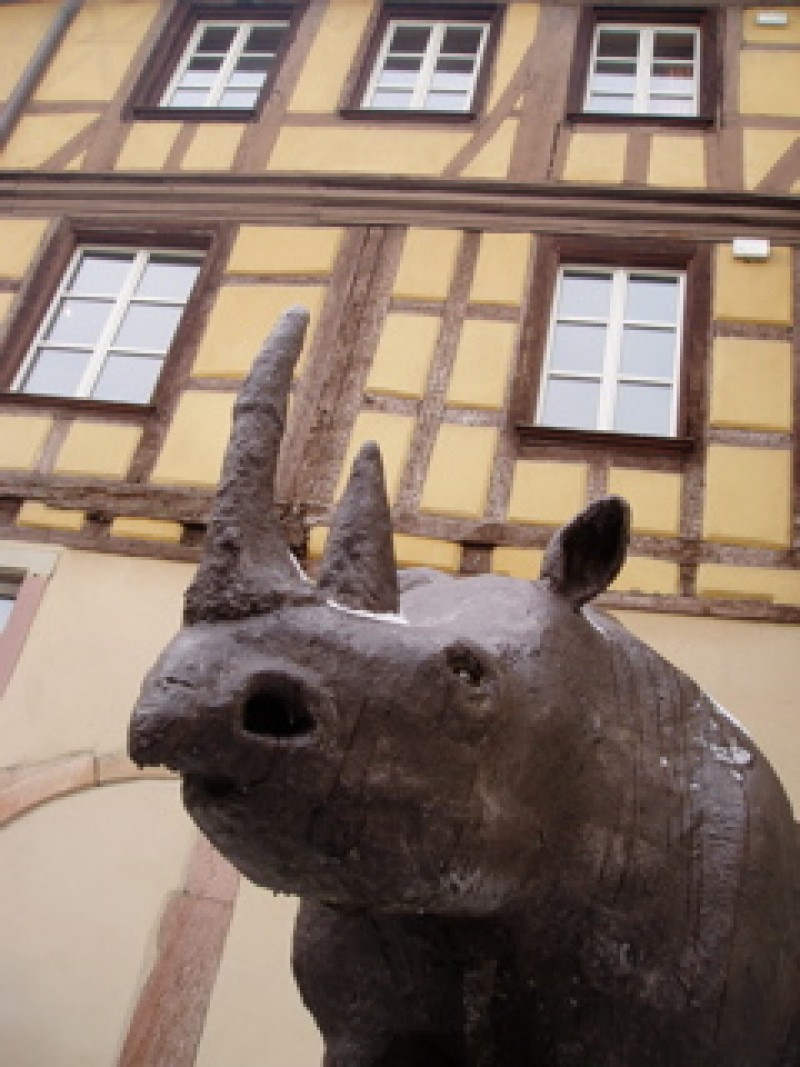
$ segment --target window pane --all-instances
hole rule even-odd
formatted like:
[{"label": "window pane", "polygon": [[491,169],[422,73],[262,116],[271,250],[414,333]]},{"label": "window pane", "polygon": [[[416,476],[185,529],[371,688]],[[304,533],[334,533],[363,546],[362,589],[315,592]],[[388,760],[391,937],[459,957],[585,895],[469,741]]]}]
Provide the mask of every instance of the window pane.
[{"label": "window pane", "polygon": [[684,115],[693,116],[696,112],[696,106],[693,98],[679,98],[659,97],[655,96],[650,98],[648,105],[648,112],[651,114],[668,115]]},{"label": "window pane", "polygon": [[78,268],[70,284],[70,291],[74,294],[89,294],[97,296],[115,296],[121,288],[126,278],[134,257],[130,255],[103,255],[86,253],[82,257]]},{"label": "window pane", "polygon": [[423,53],[426,48],[431,31],[431,27],[397,26],[394,31],[391,46],[391,52]]},{"label": "window pane", "polygon": [[10,618],[15,602],[15,597],[5,594],[0,594],[0,633],[4,630]]},{"label": "window pane", "polygon": [[424,106],[426,110],[447,111],[452,112],[468,110],[470,99],[469,94],[455,93],[431,92],[426,97]]},{"label": "window pane", "polygon": [[677,323],[679,287],[677,278],[657,278],[632,275],[629,280],[626,293],[625,320],[630,321],[672,323]]},{"label": "window pane", "polygon": [[222,95],[219,102],[219,106],[223,108],[240,109],[252,108],[256,103],[258,96],[258,92],[251,90],[226,90]]},{"label": "window pane", "polygon": [[598,36],[597,56],[605,58],[610,57],[619,58],[634,57],[638,56],[640,34],[636,31],[615,31],[608,29],[600,29]]},{"label": "window pane", "polygon": [[204,107],[206,103],[208,95],[206,91],[188,90],[178,89],[171,97],[166,106],[177,108],[193,108]]},{"label": "window pane", "polygon": [[394,91],[380,89],[376,91],[373,95],[370,106],[378,109],[383,108],[396,110],[401,109],[409,109],[411,101],[411,92],[398,90]]},{"label": "window pane", "polygon": [[441,52],[449,54],[477,54],[483,29],[479,26],[474,27],[448,27],[445,32]]},{"label": "window pane", "polygon": [[114,340],[114,346],[129,348],[136,350],[166,352],[182,315],[183,308],[178,306],[142,305],[133,304],[127,310]]},{"label": "window pane", "polygon": [[238,28],[230,26],[231,27],[207,27],[202,34],[199,42],[196,51],[206,53],[223,53],[228,52]]},{"label": "window pane", "polygon": [[471,91],[473,67],[471,61],[442,59],[437,64],[432,79],[431,85],[433,89],[467,92]]},{"label": "window pane", "polygon": [[199,270],[199,264],[179,261],[153,256],[146,266],[135,292],[135,297],[180,301],[185,301],[189,295]]},{"label": "window pane", "polygon": [[671,422],[672,389],[668,386],[621,383],[618,389],[614,429],[619,432],[649,435],[668,436],[672,433]]},{"label": "window pane", "polygon": [[111,301],[67,298],[61,301],[57,314],[47,333],[47,340],[60,343],[93,345],[98,339],[106,323],[113,306]]},{"label": "window pane", "polygon": [[635,92],[636,72],[635,65],[626,63],[618,63],[602,62],[597,64],[597,70],[591,82],[593,92],[631,95]]},{"label": "window pane", "polygon": [[620,96],[604,95],[592,93],[586,108],[587,112],[617,114],[628,114],[633,112],[634,108],[634,99],[633,95]]},{"label": "window pane", "polygon": [[564,272],[560,292],[558,319],[568,317],[585,319],[590,318],[607,319],[609,314],[611,291],[611,274],[587,273],[572,270]]},{"label": "window pane", "polygon": [[92,397],[98,400],[137,403],[148,403],[150,399],[161,369],[162,359],[138,356],[114,355],[109,357],[92,391]]},{"label": "window pane", "polygon": [[653,55],[655,59],[672,59],[690,61],[694,60],[695,44],[695,35],[690,33],[664,32],[660,31],[655,34]]},{"label": "window pane", "polygon": [[659,64],[654,67],[650,85],[651,92],[672,94],[679,96],[689,96],[693,95],[694,84],[693,79],[693,69],[675,65],[669,67]]},{"label": "window pane", "polygon": [[623,333],[620,368],[622,374],[637,377],[651,377],[672,379],[674,372],[676,333],[671,329],[648,329],[626,326]]},{"label": "window pane", "polygon": [[243,68],[241,63],[231,75],[228,83],[228,89],[235,90],[246,90],[250,91],[250,95],[257,94],[266,79],[267,73],[265,68],[258,70],[248,70]]},{"label": "window pane", "polygon": [[559,323],[554,330],[550,359],[550,366],[553,370],[595,374],[602,374],[607,329],[603,326],[563,323]]},{"label": "window pane", "polygon": [[378,79],[378,85],[382,88],[413,88],[420,69],[421,60],[417,58],[399,57],[388,57],[385,66]]},{"label": "window pane", "polygon": [[44,348],[40,351],[21,388],[23,392],[37,394],[63,396],[76,396],[77,388],[88,364],[90,353],[86,351],[73,351]]},{"label": "window pane", "polygon": [[180,81],[180,89],[187,90],[208,90],[213,83],[215,76],[214,71],[200,70],[196,70],[189,68],[182,77]]},{"label": "window pane", "polygon": [[280,46],[285,27],[280,25],[270,27],[256,27],[251,30],[245,48],[245,52],[258,52],[275,53]]},{"label": "window pane", "polygon": [[540,419],[541,424],[555,427],[595,429],[600,388],[600,382],[572,379],[551,379],[546,386],[545,400]]}]

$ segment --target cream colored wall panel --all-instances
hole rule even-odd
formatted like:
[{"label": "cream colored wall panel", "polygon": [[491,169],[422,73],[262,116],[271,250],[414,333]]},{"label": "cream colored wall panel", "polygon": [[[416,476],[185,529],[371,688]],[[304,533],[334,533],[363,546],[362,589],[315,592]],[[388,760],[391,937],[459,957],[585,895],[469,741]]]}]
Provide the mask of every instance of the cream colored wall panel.
[{"label": "cream colored wall panel", "polygon": [[38,3],[29,1],[25,3],[5,3],[0,6],[0,99],[8,99],[31,59],[43,36],[57,15],[60,3]]},{"label": "cream colored wall panel", "polygon": [[800,97],[790,89],[800,83],[800,51],[748,50],[740,54],[740,109],[743,115],[760,115],[795,118],[800,117]]},{"label": "cream colored wall panel", "polygon": [[151,478],[154,483],[212,488],[217,486],[231,427],[231,416],[235,398],[234,393],[200,392],[185,392],[181,397]]},{"label": "cream colored wall panel", "polygon": [[800,44],[800,12],[796,9],[787,9],[786,4],[779,4],[779,8],[787,17],[787,24],[780,26],[761,25],[755,20],[759,11],[772,9],[772,5],[745,9],[743,15],[743,36],[745,41],[749,43],[784,46],[790,44]]},{"label": "cream colored wall panel", "polygon": [[16,522],[20,527],[47,530],[55,530],[69,532],[76,532],[81,530],[85,521],[85,512],[78,509],[52,507],[39,501],[29,500],[24,502],[17,515]]},{"label": "cream colored wall panel", "polygon": [[459,230],[447,230],[410,228],[407,233],[394,285],[394,296],[420,300],[445,300],[449,292],[462,235]]},{"label": "cream colored wall panel", "polygon": [[15,470],[30,470],[36,463],[52,426],[52,419],[48,416],[21,414],[17,415],[0,415],[0,468]]},{"label": "cream colored wall panel", "polygon": [[429,370],[441,326],[440,316],[412,314],[398,312],[387,315],[370,371],[366,385],[367,391],[416,398],[422,397],[426,387]]},{"label": "cream colored wall panel", "polygon": [[721,319],[780,325],[790,325],[792,321],[792,248],[773,246],[768,260],[761,262],[734,259],[731,244],[718,245],[715,266],[714,315]]},{"label": "cream colored wall panel", "polygon": [[204,124],[198,126],[181,162],[181,169],[188,171],[222,171],[232,169],[234,159],[241,140],[244,129],[243,125],[228,123]]},{"label": "cream colored wall panel", "polygon": [[0,223],[0,276],[7,278],[21,278],[28,270],[46,232],[48,227],[48,220],[36,219],[3,219]]},{"label": "cream colored wall panel", "polygon": [[651,143],[648,176],[648,181],[650,185],[683,188],[704,188],[706,183],[705,141],[703,137],[697,136],[691,137],[653,136]]},{"label": "cream colored wall panel", "polygon": [[385,175],[438,176],[469,138],[468,134],[448,129],[382,129],[359,126],[316,127],[314,128],[284,126],[280,132],[268,164],[269,171],[296,171],[375,174]]},{"label": "cream colored wall panel", "polygon": [[83,101],[110,100],[116,93],[160,5],[149,0],[133,0],[133,2],[99,2],[85,3],[73,22],[61,46],[38,88],[34,98],[39,101]]},{"label": "cream colored wall panel", "polygon": [[742,131],[745,181],[746,189],[754,189],[764,179],[768,172],[798,137],[795,130],[768,130],[746,129]]},{"label": "cream colored wall panel", "polygon": [[498,130],[480,150],[473,159],[460,172],[463,178],[472,178],[501,179],[507,176],[512,153],[518,127],[517,119],[507,119],[502,122]]},{"label": "cream colored wall panel", "polygon": [[341,241],[343,230],[334,227],[264,226],[245,225],[240,228],[227,265],[227,272],[235,274],[327,275],[332,271]]},{"label": "cream colored wall panel", "polygon": [[111,522],[110,536],[134,540],[159,541],[175,544],[181,543],[183,528],[181,524],[177,522],[129,516],[130,517],[119,516]]},{"label": "cream colored wall panel", "polygon": [[36,168],[42,165],[60,148],[94,121],[96,116],[92,114],[66,114],[23,117],[15,128],[7,144],[0,154],[0,166],[4,168],[19,169]]},{"label": "cream colored wall panel", "polygon": [[536,36],[540,11],[540,4],[515,2],[507,5],[500,38],[494,60],[487,106],[487,112],[497,105],[500,97],[505,91]]},{"label": "cream colored wall panel", "polygon": [[446,402],[452,406],[499,409],[504,405],[509,375],[516,344],[517,325],[508,322],[476,320],[464,320],[447,394]]},{"label": "cream colored wall panel", "polygon": [[420,509],[424,512],[470,518],[480,518],[485,510],[497,441],[497,432],[495,428],[444,424],[440,428],[431,456],[421,498]]},{"label": "cream colored wall panel", "polygon": [[[335,4],[329,5],[289,104],[289,112],[329,113],[337,110],[345,79],[352,65],[355,53],[363,34],[372,9],[371,0],[340,0]],[[316,132],[306,131],[306,135],[316,136]]]},{"label": "cream colored wall panel", "polygon": [[542,549],[505,546],[498,546],[492,551],[491,572],[511,577],[534,581],[539,579],[544,553]]},{"label": "cream colored wall panel", "polygon": [[476,302],[498,303],[513,306],[519,305],[522,299],[527,272],[532,239],[531,235],[526,233],[497,233],[487,232],[481,235],[479,250],[470,292],[470,301]]},{"label": "cream colored wall panel", "polygon": [[699,564],[697,571],[697,592],[698,596],[739,600],[753,600],[800,606],[800,571],[753,566],[743,567],[721,564]]},{"label": "cream colored wall panel", "polygon": [[624,468],[612,468],[609,473],[608,490],[625,498],[632,507],[632,527],[637,533],[659,536],[676,536],[680,531],[681,501],[681,475],[668,472],[646,471]]},{"label": "cream colored wall panel", "polygon": [[143,678],[180,624],[183,592],[194,571],[194,565],[87,552],[63,550],[0,706],[4,726],[0,738],[0,767],[46,760],[68,753],[81,752],[111,753],[125,750],[129,718]]},{"label": "cream colored wall panel", "polygon": [[597,133],[577,132],[571,136],[562,179],[569,181],[611,184],[617,184],[622,182],[627,142],[627,135],[619,133]]},{"label": "cream colored wall panel", "polygon": [[304,1007],[290,970],[292,931],[297,908],[297,899],[272,894],[242,879],[232,921],[211,999],[195,1066],[216,1067],[225,1064],[243,1066],[271,1062],[282,1067],[308,1067],[322,1060],[322,1039],[310,1015]]},{"label": "cream colored wall panel", "polygon": [[613,591],[663,595],[676,595],[679,591],[679,569],[676,563],[649,558],[628,556],[621,572],[610,587]]},{"label": "cream colored wall panel", "polygon": [[3,871],[0,917],[4,933],[0,967],[0,986],[4,990],[0,1012],[0,1062],[15,1067],[104,1067],[116,1063],[138,989],[155,952],[155,934],[168,895],[179,888],[195,831],[181,804],[178,782],[146,782],[95,789],[45,806],[4,829],[0,837],[0,865]]},{"label": "cream colored wall panel", "polygon": [[573,517],[586,503],[588,469],[586,463],[565,463],[544,461],[520,460],[515,465],[508,510],[508,521],[532,524],[560,525]]},{"label": "cream colored wall panel", "polygon": [[788,342],[721,337],[715,339],[713,345],[710,419],[713,426],[741,428],[782,432],[792,430],[792,357],[791,346]]},{"label": "cream colored wall panel", "polygon": [[362,445],[370,441],[376,442],[381,450],[388,500],[394,501],[408,456],[412,436],[416,420],[408,416],[394,415],[377,412],[361,412],[356,419],[342,466],[335,494],[336,499],[340,496],[348,480],[354,458]]},{"label": "cream colored wall panel", "polygon": [[175,122],[160,122],[142,122],[130,124],[129,132],[115,165],[116,170],[140,170],[147,171],[163,169],[170,151],[178,134],[182,128],[182,124]]},{"label": "cream colored wall panel", "polygon": [[76,421],[70,427],[55,464],[55,473],[76,476],[121,478],[126,475],[142,432],[140,427]]},{"label": "cream colored wall panel", "polygon": [[707,539],[728,543],[780,548],[788,547],[790,540],[791,510],[791,453],[787,450],[713,445],[709,448],[706,469],[706,492],[704,522],[704,535]]},{"label": "cream colored wall panel", "polygon": [[309,310],[310,319],[303,351],[296,371],[300,371],[313,336],[326,292],[324,288],[315,286],[272,285],[230,286],[220,288],[199,348],[192,374],[198,378],[243,378],[248,372],[257,354],[281,314],[293,305],[300,305]]},{"label": "cream colored wall panel", "polygon": [[452,542],[395,533],[393,540],[395,555],[398,567],[429,567],[452,573],[458,573],[461,560],[461,546]]}]

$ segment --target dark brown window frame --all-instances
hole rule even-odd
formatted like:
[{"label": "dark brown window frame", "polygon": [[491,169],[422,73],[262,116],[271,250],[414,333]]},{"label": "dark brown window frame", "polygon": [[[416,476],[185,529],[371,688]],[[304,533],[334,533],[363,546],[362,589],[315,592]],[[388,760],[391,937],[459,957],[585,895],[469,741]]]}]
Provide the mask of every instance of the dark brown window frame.
[{"label": "dark brown window frame", "polygon": [[[490,4],[470,4],[446,6],[424,3],[385,3],[380,9],[377,19],[367,31],[369,35],[366,47],[359,50],[352,86],[339,113],[343,118],[355,120],[425,123],[473,123],[483,111],[501,27],[505,14],[505,6]],[[470,110],[463,112],[364,108],[361,103],[380,51],[388,25],[392,19],[404,19],[461,22],[469,21],[488,23],[488,34]]]},{"label": "dark brown window frame", "polygon": [[[187,339],[196,328],[198,317],[204,313],[205,297],[223,245],[221,224],[190,227],[164,222],[129,227],[104,225],[90,220],[62,220],[20,291],[16,310],[0,352],[0,407],[32,408],[71,414],[108,416],[140,422],[159,413],[168,403],[173,390],[173,380],[186,362]],[[84,245],[198,251],[204,254],[198,275],[163,365],[150,403],[144,404],[17,392],[11,386],[32,344],[76,250]]]},{"label": "dark brown window frame", "polygon": [[[512,388],[510,413],[516,439],[523,453],[544,445],[610,450],[623,454],[682,455],[693,451],[701,435],[711,332],[711,247],[690,242],[623,237],[607,238],[546,235],[539,237],[534,272],[536,298],[529,303],[522,330],[519,362]],[[668,437],[542,426],[532,422],[541,386],[552,307],[559,268],[570,264],[681,270],[686,272],[685,307],[681,333],[681,366],[678,381],[678,417],[676,435]]]},{"label": "dark brown window frame", "polygon": [[[613,125],[691,128],[706,128],[716,124],[720,97],[722,67],[719,54],[718,33],[718,13],[710,8],[610,7],[584,7],[579,23],[567,95],[567,118],[570,122],[597,125]],[[700,29],[700,84],[697,116],[676,116],[649,114],[605,113],[588,112],[583,109],[594,35],[598,25],[611,22],[650,25],[687,25]]]},{"label": "dark brown window frame", "polygon": [[[216,122],[249,122],[257,117],[272,89],[305,8],[306,3],[232,3],[209,3],[197,0],[190,3],[177,3],[164,29],[146,62],[124,111],[124,118],[167,121]],[[271,18],[286,18],[289,25],[273,68],[252,108],[170,108],[161,105],[161,99],[198,23],[202,21],[256,21]]]}]

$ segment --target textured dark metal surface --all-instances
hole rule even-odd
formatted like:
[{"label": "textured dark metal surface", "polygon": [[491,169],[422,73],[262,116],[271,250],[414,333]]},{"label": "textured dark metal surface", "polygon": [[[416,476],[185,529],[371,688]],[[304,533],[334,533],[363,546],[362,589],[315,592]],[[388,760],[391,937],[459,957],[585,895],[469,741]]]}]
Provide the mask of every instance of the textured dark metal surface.
[{"label": "textured dark metal surface", "polygon": [[147,677],[131,724],[130,753],[139,764],[165,764],[183,774],[186,809],[219,850],[255,883],[302,896],[293,960],[300,988],[326,1039],[325,1067],[797,1067],[796,1023],[800,993],[800,859],[796,827],[781,785],[749,736],[694,683],[615,623],[584,605],[609,585],[622,565],[628,536],[628,508],[618,497],[596,501],[553,537],[538,583],[488,576],[457,580],[431,571],[401,572],[398,614],[388,511],[376,451],[362,453],[333,525],[318,587],[308,582],[292,561],[273,516],[272,486],[293,360],[300,350],[305,316],[295,310],[285,317],[244,387],[203,562],[187,599],[187,622]]}]

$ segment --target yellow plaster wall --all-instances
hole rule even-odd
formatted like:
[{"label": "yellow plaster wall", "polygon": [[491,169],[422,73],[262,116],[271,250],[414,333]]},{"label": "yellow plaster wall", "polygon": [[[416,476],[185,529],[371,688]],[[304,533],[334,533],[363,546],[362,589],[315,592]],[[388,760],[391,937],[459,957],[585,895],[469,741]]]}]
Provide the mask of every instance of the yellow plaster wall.
[{"label": "yellow plaster wall", "polygon": [[126,475],[135,450],[141,437],[140,427],[76,421],[71,426],[56,460],[55,473],[76,476],[121,478]]},{"label": "yellow plaster wall", "polygon": [[609,474],[608,486],[609,492],[624,497],[632,507],[632,527],[635,532],[648,535],[676,536],[680,531],[681,497],[681,476],[675,473],[637,470],[625,468],[612,468]]},{"label": "yellow plaster wall", "polygon": [[116,92],[160,5],[152,0],[133,0],[128,3],[96,1],[82,5],[61,46],[37,90],[34,98],[39,101],[87,101],[110,100]]},{"label": "yellow plaster wall", "polygon": [[[342,0],[328,6],[321,26],[318,31],[303,70],[293,92],[289,105],[289,112],[329,113],[339,108],[342,88],[373,7],[371,0]],[[317,136],[315,130],[310,136]]]},{"label": "yellow plaster wall", "polygon": [[453,406],[498,409],[504,404],[508,379],[516,342],[516,325],[509,322],[476,320],[464,320],[457,353],[450,380],[447,396],[447,403]]},{"label": "yellow plaster wall", "polygon": [[532,239],[531,235],[524,233],[494,233],[488,232],[481,235],[479,250],[470,292],[470,302],[498,303],[513,306],[519,305],[522,299]]},{"label": "yellow plaster wall", "polygon": [[[0,916],[4,932],[0,968],[0,984],[3,989],[3,1025],[0,1029],[0,1061],[12,1067],[104,1067],[117,1061],[137,992],[155,953],[155,933],[169,894],[180,888],[194,829],[180,802],[178,782],[144,782],[97,789],[46,805],[4,829],[0,837],[0,863],[3,871]],[[61,695],[71,674],[58,679]]]},{"label": "yellow plaster wall", "polygon": [[441,319],[437,316],[396,312],[387,315],[366,385],[368,391],[418,398],[424,394],[431,362],[441,326]]},{"label": "yellow plaster wall", "polygon": [[746,189],[754,189],[763,180],[767,173],[797,138],[796,131],[746,129],[742,131],[745,180]]},{"label": "yellow plaster wall", "polygon": [[198,125],[181,162],[181,169],[186,170],[211,171],[231,170],[244,129],[242,125],[230,123],[204,123]]},{"label": "yellow plaster wall", "polygon": [[356,419],[342,466],[335,496],[338,498],[346,485],[354,458],[361,446],[368,441],[376,441],[381,451],[388,498],[392,502],[396,495],[408,455],[415,422],[413,417],[375,412],[361,412]]},{"label": "yellow plaster wall", "polygon": [[301,305],[307,308],[311,316],[299,369],[313,337],[326,289],[316,286],[286,285],[257,285],[237,286],[227,285],[220,289],[199,347],[192,373],[196,378],[241,378],[245,376],[262,345],[281,314],[293,305]]},{"label": "yellow plaster wall", "polygon": [[57,115],[31,116],[22,118],[15,128],[12,135],[0,154],[0,165],[5,168],[19,169],[39,167],[67,142],[87,127],[98,116],[83,113],[77,114],[66,113]]},{"label": "yellow plaster wall", "polygon": [[507,576],[529,580],[537,580],[540,575],[541,565],[544,555],[544,551],[540,549],[505,546],[498,546],[492,551],[491,568],[492,572]]},{"label": "yellow plaster wall", "polygon": [[169,153],[182,126],[179,122],[133,122],[115,164],[115,170],[161,170],[165,165]]},{"label": "yellow plaster wall", "polygon": [[448,294],[461,241],[461,232],[455,230],[419,229],[411,228],[407,233],[394,285],[395,297],[423,300],[445,300]]},{"label": "yellow plaster wall", "polygon": [[235,274],[327,275],[332,271],[343,233],[340,228],[326,227],[295,227],[242,225],[240,228],[227,265],[228,273]]},{"label": "yellow plaster wall", "polygon": [[563,172],[563,179],[569,181],[615,184],[621,183],[623,177],[627,140],[627,136],[622,133],[599,133],[577,132],[571,136]]},{"label": "yellow plaster wall", "polygon": [[507,88],[526,53],[533,43],[537,32],[540,9],[540,4],[515,2],[506,7],[502,30],[494,61],[491,85],[487,103],[488,112],[495,107],[500,97]]},{"label": "yellow plaster wall", "polygon": [[44,530],[49,529],[70,532],[75,532],[82,529],[85,519],[85,514],[82,510],[52,507],[37,501],[30,500],[24,502],[18,513],[16,521],[19,526]]},{"label": "yellow plaster wall", "polygon": [[206,487],[214,487],[218,484],[222,462],[230,431],[231,415],[235,398],[234,393],[200,392],[187,392],[182,395],[152,475],[154,483]]},{"label": "yellow plaster wall", "polygon": [[704,537],[725,543],[760,545],[777,548],[787,547],[790,539],[791,505],[791,452],[781,449],[751,448],[712,444],[708,452],[706,472],[706,493],[704,523]]},{"label": "yellow plaster wall", "polygon": [[760,567],[744,567],[722,564],[699,564],[697,571],[697,595],[717,598],[770,601],[780,604],[800,605],[800,571]]},{"label": "yellow plaster wall", "polygon": [[0,415],[0,468],[19,470],[31,469],[37,462],[52,425],[52,418],[44,416],[21,414],[22,415]]},{"label": "yellow plaster wall", "polygon": [[676,563],[649,558],[628,556],[621,572],[609,588],[614,591],[647,594],[674,595],[679,592],[679,569]]},{"label": "yellow plaster wall", "polygon": [[28,269],[48,227],[48,221],[41,219],[3,219],[0,223],[0,276],[7,278],[21,278]]},{"label": "yellow plaster wall", "polygon": [[789,247],[773,246],[769,260],[761,263],[734,259],[731,244],[717,245],[716,256],[714,303],[714,314],[720,319],[790,325],[792,320],[792,251]]},{"label": "yellow plaster wall", "polygon": [[653,136],[651,143],[648,176],[648,180],[651,185],[687,188],[704,188],[706,183],[705,141],[699,136],[672,137],[668,136]]},{"label": "yellow plaster wall", "polygon": [[393,540],[396,560],[398,567],[429,567],[452,573],[458,573],[461,561],[461,545],[451,542],[395,533]]},{"label": "yellow plaster wall", "polygon": [[308,1067],[322,1060],[322,1041],[310,1014],[304,1010],[288,964],[291,954],[292,931],[297,908],[297,899],[272,895],[242,879],[218,974],[215,982],[195,1066],[200,1067],[219,1067],[223,1064],[255,1065],[265,1061],[284,1067]]},{"label": "yellow plaster wall", "polygon": [[440,428],[432,453],[422,493],[420,508],[424,512],[471,518],[480,518],[485,510],[497,441],[497,431],[491,427],[483,427],[443,424]]},{"label": "yellow plaster wall", "polygon": [[55,18],[60,4],[28,2],[23,4],[13,4],[7,3],[0,5],[0,99],[6,99],[12,92],[39,44],[42,37]]},{"label": "yellow plaster wall", "polygon": [[744,50],[740,56],[740,112],[745,115],[763,115],[795,118],[800,117],[800,97],[789,88],[800,84],[800,51],[757,50]]},{"label": "yellow plaster wall", "polygon": [[784,3],[778,7],[788,16],[787,26],[765,26],[757,24],[756,17],[759,10],[773,10],[772,5],[746,9],[743,14],[743,38],[749,43],[786,45],[787,44],[800,44],[800,12],[795,9],[787,9]]},{"label": "yellow plaster wall", "polygon": [[567,463],[527,460],[520,460],[515,465],[508,510],[508,521],[532,524],[562,525],[586,505],[588,466],[584,463]]},{"label": "yellow plaster wall", "polygon": [[506,119],[500,125],[498,129],[471,161],[464,166],[460,173],[465,178],[499,179],[507,176],[519,121],[515,119]]},{"label": "yellow plaster wall", "polygon": [[182,527],[180,523],[171,521],[136,517],[117,517],[111,522],[110,536],[134,540],[158,541],[178,544],[182,538]]},{"label": "yellow plaster wall", "polygon": [[713,347],[710,417],[711,425],[773,431],[790,431],[792,424],[792,358],[791,345],[787,342],[724,337],[715,339]]},{"label": "yellow plaster wall", "polygon": [[284,172],[298,171],[377,174],[384,175],[440,175],[452,158],[466,143],[469,135],[450,129],[392,129],[360,125],[329,128],[317,127],[313,128],[284,126],[280,132],[268,164],[268,170]]}]

